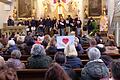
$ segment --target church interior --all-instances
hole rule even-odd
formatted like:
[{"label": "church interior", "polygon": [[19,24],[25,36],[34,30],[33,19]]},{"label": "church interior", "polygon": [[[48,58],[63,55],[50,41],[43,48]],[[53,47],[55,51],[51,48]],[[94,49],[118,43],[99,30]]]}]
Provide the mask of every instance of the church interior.
[{"label": "church interior", "polygon": [[[3,73],[4,77],[0,76],[0,80],[120,80],[120,41],[120,0],[0,0],[0,70],[8,70],[7,73]],[[9,71],[11,71],[10,76],[8,77]],[[10,67],[14,70],[9,70]],[[8,79],[5,79],[6,76]],[[5,69],[2,68],[5,67]]]}]

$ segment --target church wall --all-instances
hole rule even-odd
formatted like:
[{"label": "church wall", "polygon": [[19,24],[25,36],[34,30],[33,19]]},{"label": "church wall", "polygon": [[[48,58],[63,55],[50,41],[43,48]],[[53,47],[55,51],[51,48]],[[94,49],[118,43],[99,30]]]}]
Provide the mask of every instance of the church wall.
[{"label": "church wall", "polygon": [[3,28],[3,23],[6,23],[9,16],[10,15],[12,15],[13,8],[14,6],[13,7],[14,3],[10,4],[11,7],[10,8],[12,9],[8,10],[3,10],[6,8],[4,6],[7,4],[0,2],[0,29]]}]

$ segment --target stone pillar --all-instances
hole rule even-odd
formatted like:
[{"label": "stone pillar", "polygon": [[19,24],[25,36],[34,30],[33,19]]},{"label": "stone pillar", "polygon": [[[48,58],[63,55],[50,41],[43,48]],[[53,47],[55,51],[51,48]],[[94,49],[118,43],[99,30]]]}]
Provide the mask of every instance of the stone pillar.
[{"label": "stone pillar", "polygon": [[37,12],[36,10],[37,16],[37,18],[42,17],[44,17],[44,9],[43,4],[43,0],[36,0],[36,8]]}]

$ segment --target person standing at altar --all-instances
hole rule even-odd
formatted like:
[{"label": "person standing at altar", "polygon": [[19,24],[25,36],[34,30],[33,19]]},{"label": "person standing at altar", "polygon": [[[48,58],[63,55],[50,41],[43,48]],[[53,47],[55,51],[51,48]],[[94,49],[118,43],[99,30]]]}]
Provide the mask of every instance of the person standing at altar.
[{"label": "person standing at altar", "polygon": [[77,31],[77,35],[80,36],[81,35],[80,32],[81,34],[81,29],[82,21],[81,21],[79,16],[78,18],[78,14],[75,19],[75,26],[77,30],[75,31]]},{"label": "person standing at altar", "polygon": [[90,34],[95,28],[95,24],[96,24],[95,20],[91,17],[88,21],[87,25],[88,27],[88,34]]},{"label": "person standing at altar", "polygon": [[45,30],[47,34],[49,34],[51,30],[50,31],[51,27],[51,20],[49,16],[47,16],[47,18],[45,20]]},{"label": "person standing at altar", "polygon": [[66,19],[66,31],[69,35],[70,31],[71,24],[70,26],[70,24],[72,21],[73,20],[69,14],[68,17]]},{"label": "person standing at altar", "polygon": [[7,25],[10,26],[14,26],[14,21],[10,15],[7,21]]},{"label": "person standing at altar", "polygon": [[42,34],[44,33],[44,20],[45,19],[41,18],[40,19],[38,22],[37,33]]},{"label": "person standing at altar", "polygon": [[61,16],[58,22],[58,26],[59,32],[61,36],[64,36],[65,34],[64,30],[66,23],[63,17],[64,16]]},{"label": "person standing at altar", "polygon": [[34,17],[32,17],[32,19],[30,23],[31,25],[31,27],[36,27],[36,21]]}]

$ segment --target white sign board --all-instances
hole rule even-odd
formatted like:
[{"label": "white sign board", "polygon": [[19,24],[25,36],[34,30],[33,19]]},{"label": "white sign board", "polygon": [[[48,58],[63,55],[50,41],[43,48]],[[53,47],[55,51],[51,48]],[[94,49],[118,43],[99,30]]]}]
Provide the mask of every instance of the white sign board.
[{"label": "white sign board", "polygon": [[57,49],[61,49],[66,48],[64,47],[68,44],[74,44],[75,38],[75,36],[57,36],[56,40],[57,38]]}]

